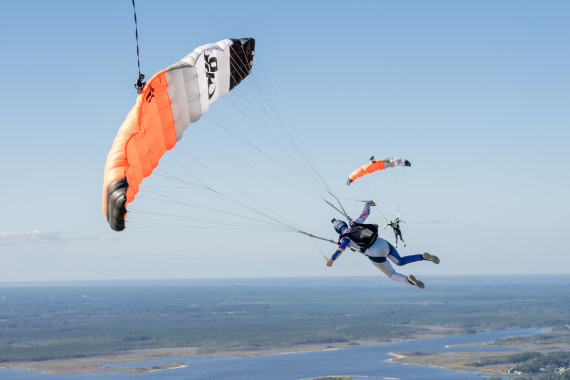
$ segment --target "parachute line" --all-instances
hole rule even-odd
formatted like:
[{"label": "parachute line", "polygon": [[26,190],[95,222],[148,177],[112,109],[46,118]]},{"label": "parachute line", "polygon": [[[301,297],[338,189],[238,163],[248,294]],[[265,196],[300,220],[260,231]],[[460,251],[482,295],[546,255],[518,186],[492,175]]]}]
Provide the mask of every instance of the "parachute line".
[{"label": "parachute line", "polygon": [[[317,179],[321,182],[317,187],[318,189],[323,187],[329,191],[329,187],[322,175],[318,170],[299,132],[291,118],[287,109],[284,105],[268,76],[266,75],[263,82],[267,82],[273,91],[272,95],[277,99],[291,122],[292,128],[299,137],[295,138],[279,113],[272,104],[267,100],[271,98],[271,95],[263,95],[268,92],[263,90],[255,77],[249,80],[250,85],[256,88],[255,94],[259,96],[260,104],[264,109],[260,108],[247,99],[237,94],[233,98],[240,98],[249,104],[253,109],[264,113],[274,126],[297,153],[302,160],[303,164],[297,161],[295,157],[291,156],[288,150],[284,149],[283,145],[279,143],[279,139],[262,123],[262,128],[270,139],[286,154],[291,161],[295,163],[295,167],[302,170],[310,181]],[[260,61],[258,65],[262,74],[265,74]],[[242,113],[241,107],[235,107]],[[243,114],[248,118],[250,116]],[[240,60],[243,58],[238,56]],[[232,103],[232,100],[227,101]]]},{"label": "parachute line", "polygon": [[[199,186],[189,183],[197,189],[207,191],[217,198],[225,200],[244,209],[262,216],[267,219],[285,227],[292,231],[298,230],[289,223],[268,207],[252,197],[234,184],[213,171],[201,162],[187,152],[185,152],[187,156],[199,165],[242,193],[275,216],[272,216],[267,213],[229,196],[207,185],[196,177],[195,180],[201,185]],[[193,174],[183,165],[178,161],[172,158],[186,174],[193,176]],[[167,176],[171,179],[186,184],[190,184],[183,178],[179,178],[175,176]],[[245,218],[248,217],[234,213],[233,215]],[[216,209],[203,207],[205,209],[214,210]],[[226,211],[220,211],[229,214],[233,214]]]},{"label": "parachute line", "polygon": [[136,44],[137,50],[137,56],[138,74],[138,78],[134,86],[137,91],[137,93],[140,93],[145,84],[141,81],[146,77],[142,74],[141,75],[140,62],[139,42],[138,35],[138,26],[136,12],[135,4],[135,0],[132,0],[133,9],[134,13],[135,29]]},{"label": "parachute line", "polygon": [[284,111],[290,122],[299,139],[300,143],[304,149],[304,152],[299,146],[298,151],[300,154],[310,166],[312,170],[318,177],[325,188],[329,191],[329,186],[319,171],[314,163],[314,160],[301,135],[298,129],[287,108],[282,100],[279,95],[273,84],[264,69],[260,59],[258,58],[260,70],[261,74],[265,76],[267,82],[271,88],[273,93]]},{"label": "parachute line", "polygon": [[202,137],[197,135],[192,136],[202,141],[217,151],[207,149],[202,146],[198,145],[191,146],[193,150],[201,150],[209,153],[215,155],[230,159],[253,170],[261,173],[273,179],[292,187],[309,195],[315,195],[307,190],[288,181],[281,177],[272,174],[253,165],[248,162],[239,159],[218,148],[213,144]]}]

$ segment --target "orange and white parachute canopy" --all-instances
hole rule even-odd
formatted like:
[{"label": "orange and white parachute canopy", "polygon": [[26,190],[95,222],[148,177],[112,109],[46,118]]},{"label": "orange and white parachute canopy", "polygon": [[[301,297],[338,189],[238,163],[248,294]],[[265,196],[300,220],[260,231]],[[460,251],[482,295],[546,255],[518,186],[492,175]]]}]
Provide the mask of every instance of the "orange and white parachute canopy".
[{"label": "orange and white parachute canopy", "polygon": [[151,174],[166,151],[173,148],[191,122],[195,122],[207,111],[210,104],[218,98],[224,96],[251,73],[256,40],[250,38],[228,39],[198,47],[180,61],[157,73],[147,82],[119,130],[108,155],[105,167],[103,186],[103,211],[112,229],[121,232],[125,227],[126,206],[133,201],[143,179]]},{"label": "orange and white parachute canopy", "polygon": [[374,160],[374,157],[371,157],[371,162],[368,163],[361,166],[352,172],[349,176],[347,181],[347,185],[349,185],[358,178],[371,173],[388,168],[400,166],[411,166],[411,164],[408,160],[401,158],[396,157],[383,159],[384,160]]}]

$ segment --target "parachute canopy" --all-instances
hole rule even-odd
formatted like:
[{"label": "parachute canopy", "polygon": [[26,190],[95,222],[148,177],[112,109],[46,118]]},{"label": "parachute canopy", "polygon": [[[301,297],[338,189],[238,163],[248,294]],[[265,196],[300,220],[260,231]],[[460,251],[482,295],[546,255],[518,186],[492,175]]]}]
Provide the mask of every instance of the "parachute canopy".
[{"label": "parachute canopy", "polygon": [[411,166],[411,164],[408,160],[401,158],[396,157],[383,159],[384,160],[374,160],[374,157],[371,157],[371,162],[363,165],[352,172],[349,176],[347,181],[347,185],[349,185],[358,178],[359,178],[367,174],[386,169],[387,168],[399,166]]},{"label": "parachute canopy", "polygon": [[103,210],[112,230],[122,231],[125,227],[126,206],[133,201],[143,179],[151,174],[166,151],[173,148],[191,122],[195,122],[207,111],[210,104],[218,98],[224,96],[251,73],[256,40],[249,38],[243,39],[228,39],[198,47],[180,61],[157,73],[147,82],[137,98],[135,106],[131,109],[119,130],[108,155],[105,167],[103,187]]}]

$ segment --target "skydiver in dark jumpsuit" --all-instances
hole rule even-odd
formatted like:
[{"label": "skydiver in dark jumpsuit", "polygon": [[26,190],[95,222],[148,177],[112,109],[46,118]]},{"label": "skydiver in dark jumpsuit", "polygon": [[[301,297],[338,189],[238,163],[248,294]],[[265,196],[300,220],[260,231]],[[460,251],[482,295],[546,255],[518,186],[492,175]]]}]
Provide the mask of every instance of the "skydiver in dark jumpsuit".
[{"label": "skydiver in dark jumpsuit", "polygon": [[405,223],[405,220],[400,220],[399,216],[398,218],[397,218],[393,221],[389,221],[384,227],[385,230],[387,226],[389,226],[393,229],[395,236],[395,246],[397,249],[398,243],[398,236],[402,242],[404,247],[406,247],[406,244],[402,236],[402,234],[399,225],[400,222]]}]

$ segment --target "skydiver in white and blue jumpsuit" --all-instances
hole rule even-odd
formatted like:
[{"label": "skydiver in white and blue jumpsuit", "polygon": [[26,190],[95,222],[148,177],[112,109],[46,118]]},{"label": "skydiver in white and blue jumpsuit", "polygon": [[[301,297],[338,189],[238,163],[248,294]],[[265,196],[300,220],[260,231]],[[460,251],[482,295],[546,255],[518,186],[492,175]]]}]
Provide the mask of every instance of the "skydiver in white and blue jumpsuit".
[{"label": "skydiver in white and blue jumpsuit", "polygon": [[363,211],[359,218],[350,222],[350,228],[345,221],[334,219],[332,220],[335,230],[339,235],[339,247],[327,262],[327,266],[332,266],[333,262],[340,256],[348,246],[362,253],[368,257],[373,265],[379,269],[392,280],[413,285],[423,289],[425,285],[412,275],[406,276],[395,271],[387,258],[399,267],[413,262],[426,260],[439,264],[440,260],[437,256],[427,253],[412,255],[401,257],[393,246],[388,242],[377,235],[378,225],[363,224],[364,220],[369,216],[370,210],[370,206],[375,206],[374,201],[366,201]]}]

